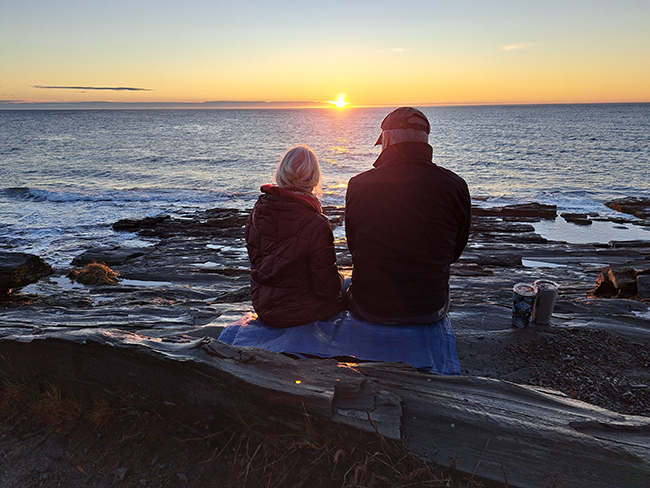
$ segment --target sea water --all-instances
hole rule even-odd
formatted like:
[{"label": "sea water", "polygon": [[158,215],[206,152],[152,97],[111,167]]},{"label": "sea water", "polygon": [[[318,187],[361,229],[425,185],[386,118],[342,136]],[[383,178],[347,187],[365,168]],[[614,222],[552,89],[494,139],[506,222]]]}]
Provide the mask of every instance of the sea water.
[{"label": "sea water", "polygon": [[[273,172],[283,152],[293,145],[306,144],[313,148],[320,160],[323,173],[323,204],[343,206],[348,178],[371,168],[381,149],[374,146],[382,119],[393,108],[351,108],[343,109],[141,110],[86,110],[0,111],[0,249],[38,254],[55,267],[66,267],[74,256],[88,248],[103,245],[146,245],[130,233],[115,233],[110,226],[117,220],[167,214],[179,216],[214,207],[251,209],[263,184],[272,182]],[[532,202],[558,205],[558,210],[614,215],[602,202],[627,196],[650,196],[650,104],[590,104],[579,105],[471,106],[421,108],[430,119],[434,161],[464,177],[476,204],[488,206]],[[650,238],[648,231],[634,225],[622,230],[610,223],[598,224],[601,236],[582,228],[584,242]],[[575,235],[575,225],[559,220],[541,225],[539,231],[555,238]]]}]

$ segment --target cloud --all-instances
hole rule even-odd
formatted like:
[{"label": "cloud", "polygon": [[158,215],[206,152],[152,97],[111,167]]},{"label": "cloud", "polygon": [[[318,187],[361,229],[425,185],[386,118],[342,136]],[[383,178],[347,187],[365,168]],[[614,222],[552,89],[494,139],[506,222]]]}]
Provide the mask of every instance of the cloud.
[{"label": "cloud", "polygon": [[183,109],[228,108],[308,108],[327,107],[331,106],[327,102],[313,101],[216,101],[194,102],[114,102],[102,101],[80,102],[67,102],[23,100],[0,100],[0,110],[13,109],[11,110],[30,109],[107,109],[170,109],[179,108]]},{"label": "cloud", "polygon": [[37,89],[54,89],[77,90],[86,90],[109,91],[151,91],[153,90],[145,88],[125,87],[99,87],[77,86],[54,86],[36,85],[31,86]]},{"label": "cloud", "polygon": [[501,50],[506,51],[523,49],[527,49],[527,48],[535,45],[535,43],[518,43],[520,44],[515,44],[502,46]]}]

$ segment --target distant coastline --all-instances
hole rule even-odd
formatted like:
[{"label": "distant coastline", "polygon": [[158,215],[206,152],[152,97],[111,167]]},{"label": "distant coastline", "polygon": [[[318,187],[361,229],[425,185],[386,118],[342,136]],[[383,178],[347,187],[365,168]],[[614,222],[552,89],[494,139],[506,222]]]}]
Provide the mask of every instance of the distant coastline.
[{"label": "distant coastline", "polygon": [[[100,101],[66,102],[39,102],[0,100],[0,110],[132,110],[175,109],[286,109],[309,108],[333,108],[332,103],[325,101],[217,101],[195,102],[122,102]],[[512,106],[535,105],[615,105],[650,104],[650,101],[640,102],[636,101],[611,101],[607,102],[522,102],[512,103],[502,102],[416,103],[407,104],[415,107],[456,106]],[[388,104],[386,105],[352,106],[349,108],[383,107],[394,107],[406,104]]]},{"label": "distant coastline", "polygon": [[85,109],[89,110],[104,109],[239,109],[248,108],[252,109],[269,108],[320,108],[333,107],[328,102],[308,101],[217,101],[195,102],[120,102],[98,101],[70,102],[36,102],[0,100],[0,110],[32,110]]}]

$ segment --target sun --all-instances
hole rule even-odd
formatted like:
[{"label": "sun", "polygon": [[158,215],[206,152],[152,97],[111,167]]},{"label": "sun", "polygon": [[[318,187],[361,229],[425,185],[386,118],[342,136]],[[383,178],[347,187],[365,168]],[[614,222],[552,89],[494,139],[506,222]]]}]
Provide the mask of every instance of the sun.
[{"label": "sun", "polygon": [[343,108],[348,105],[349,105],[349,102],[346,102],[344,94],[339,94],[337,100],[333,101],[328,101],[328,103],[332,104],[336,107],[339,108]]}]

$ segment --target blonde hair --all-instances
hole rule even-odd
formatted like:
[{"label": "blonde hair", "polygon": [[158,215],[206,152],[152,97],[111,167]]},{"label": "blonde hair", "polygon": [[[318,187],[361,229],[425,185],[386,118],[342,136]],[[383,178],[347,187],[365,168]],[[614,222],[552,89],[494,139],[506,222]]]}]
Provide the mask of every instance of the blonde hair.
[{"label": "blonde hair", "polygon": [[320,191],[321,172],[317,156],[308,146],[301,145],[289,149],[283,156],[276,170],[275,179],[278,186],[286,190],[304,193],[311,193],[315,190]]}]

